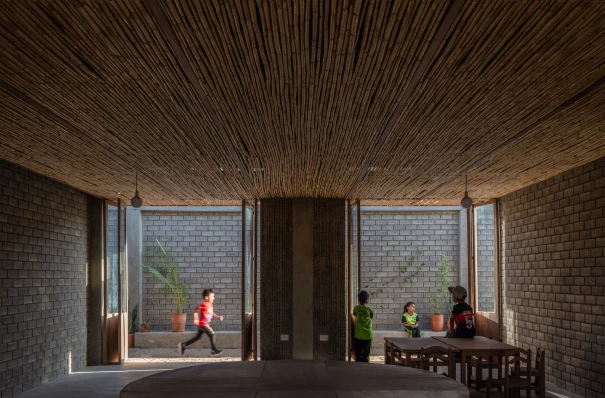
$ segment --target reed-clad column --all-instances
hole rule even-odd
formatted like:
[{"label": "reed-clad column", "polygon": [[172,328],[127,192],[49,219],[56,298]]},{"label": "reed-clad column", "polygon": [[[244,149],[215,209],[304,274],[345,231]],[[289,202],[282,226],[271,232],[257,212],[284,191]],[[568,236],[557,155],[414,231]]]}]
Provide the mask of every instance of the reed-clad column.
[{"label": "reed-clad column", "polygon": [[[271,360],[292,359],[293,309],[293,272],[292,261],[293,257],[292,220],[292,200],[286,199],[262,199],[261,204],[261,219],[260,228],[261,232],[260,253],[261,257],[260,274],[260,353],[262,360]],[[281,336],[287,336],[287,340],[282,340]]]}]

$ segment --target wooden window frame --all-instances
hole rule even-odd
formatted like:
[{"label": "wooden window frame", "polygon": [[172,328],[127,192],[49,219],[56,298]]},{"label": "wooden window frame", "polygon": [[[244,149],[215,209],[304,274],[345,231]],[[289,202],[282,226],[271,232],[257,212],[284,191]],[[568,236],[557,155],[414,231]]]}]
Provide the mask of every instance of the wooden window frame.
[{"label": "wooden window frame", "polygon": [[[474,204],[468,213],[469,257],[469,281],[471,304],[476,313],[494,322],[498,323],[499,333],[501,335],[501,270],[500,229],[499,203],[497,199],[486,201]],[[494,219],[494,293],[494,312],[488,312],[480,311],[478,303],[478,278],[477,249],[476,208],[491,204],[493,205]]]}]

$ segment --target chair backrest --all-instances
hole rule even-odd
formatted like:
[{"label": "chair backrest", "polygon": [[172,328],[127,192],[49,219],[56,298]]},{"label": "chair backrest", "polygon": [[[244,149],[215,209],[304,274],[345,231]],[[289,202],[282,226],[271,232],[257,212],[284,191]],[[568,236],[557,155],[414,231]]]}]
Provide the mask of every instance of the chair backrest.
[{"label": "chair backrest", "polygon": [[537,350],[536,357],[536,369],[543,369],[545,365],[545,351],[538,348]]},{"label": "chair backrest", "polygon": [[[506,350],[504,359],[505,363],[505,369],[510,369],[512,365],[514,368],[514,373],[531,381],[531,358],[532,354],[530,349],[526,350],[519,348],[515,348],[517,349]],[[520,371],[521,365],[525,365],[527,371],[522,375]],[[506,378],[508,378],[509,371],[506,371]]]},{"label": "chair backrest", "polygon": [[425,348],[421,348],[420,358],[421,362],[421,369],[427,369],[431,366],[449,366],[453,363],[455,359],[452,353],[451,348],[445,348],[438,346],[433,346]]}]

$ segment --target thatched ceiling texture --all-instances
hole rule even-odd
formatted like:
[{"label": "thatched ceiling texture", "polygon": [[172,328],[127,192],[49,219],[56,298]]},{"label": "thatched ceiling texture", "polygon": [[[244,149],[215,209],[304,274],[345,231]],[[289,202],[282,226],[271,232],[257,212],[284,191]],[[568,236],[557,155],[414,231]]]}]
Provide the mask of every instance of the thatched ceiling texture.
[{"label": "thatched ceiling texture", "polygon": [[360,197],[370,204],[455,204],[464,193],[463,174],[468,171],[470,195],[475,198],[494,198],[605,155],[605,1],[474,1],[468,0],[416,1],[320,0],[308,1],[181,1],[158,0],[128,1],[0,1],[0,157],[101,197],[126,199],[133,195],[135,170],[139,171],[139,189],[146,204],[178,205],[208,204],[253,197]]}]

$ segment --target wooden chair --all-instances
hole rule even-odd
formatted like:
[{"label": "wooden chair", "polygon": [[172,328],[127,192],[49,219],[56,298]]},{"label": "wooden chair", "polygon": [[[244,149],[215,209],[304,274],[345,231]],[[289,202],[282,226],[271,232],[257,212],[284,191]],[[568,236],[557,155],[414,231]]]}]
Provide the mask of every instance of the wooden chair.
[{"label": "wooden chair", "polygon": [[[538,348],[536,355],[535,367],[530,367],[530,373],[533,378],[534,376],[534,381],[532,384],[532,389],[536,391],[536,395],[540,396],[541,398],[545,398],[545,351]],[[524,375],[527,371],[526,367],[520,367],[519,372]],[[513,368],[513,376],[515,372]]]},{"label": "wooden chair", "polygon": [[[498,377],[502,378],[502,364],[498,357],[493,355],[480,355],[467,360],[467,380],[466,385],[470,388],[474,383],[476,391],[479,391],[482,386],[486,384],[483,378],[483,370],[485,369],[489,370],[489,374],[488,378],[493,378],[493,370],[498,370]],[[490,337],[491,340],[502,342],[502,338],[495,339]],[[475,369],[475,375],[473,376],[472,369]]]},{"label": "wooden chair", "polygon": [[433,372],[437,372],[437,366],[448,367],[448,377],[455,379],[456,365],[455,359],[453,354],[451,348],[445,348],[438,346],[434,346],[426,348],[422,348],[420,355],[420,368],[427,370],[432,366],[433,368]]},{"label": "wooden chair", "polygon": [[[491,397],[492,386],[500,386],[504,388],[504,393],[506,397],[510,397],[510,390],[520,390],[525,388],[527,397],[531,396],[532,383],[531,380],[531,350],[515,349],[511,350],[506,350],[504,357],[504,378],[495,379],[489,378],[487,381],[487,398]],[[521,371],[522,364],[525,364],[525,371],[523,374]],[[512,372],[508,371],[512,368]]]}]

